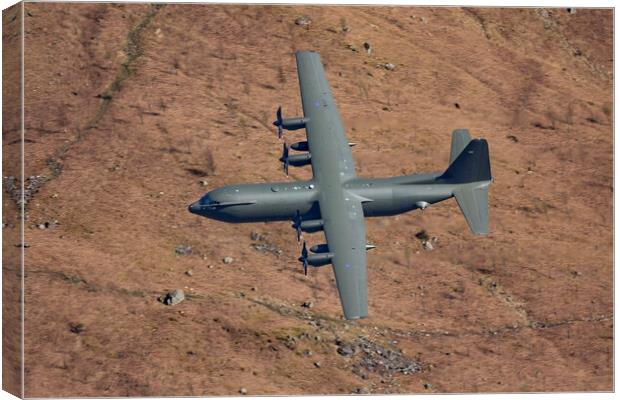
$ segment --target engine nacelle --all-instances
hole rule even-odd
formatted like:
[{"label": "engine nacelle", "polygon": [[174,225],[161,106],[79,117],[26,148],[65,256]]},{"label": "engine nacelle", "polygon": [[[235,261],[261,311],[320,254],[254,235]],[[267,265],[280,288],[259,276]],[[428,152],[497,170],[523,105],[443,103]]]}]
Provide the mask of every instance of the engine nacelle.
[{"label": "engine nacelle", "polygon": [[[309,145],[307,141],[299,141],[301,142],[296,142],[291,145],[291,148],[297,151],[309,151]],[[356,145],[356,143],[351,143],[351,142],[347,144],[351,147],[352,147]]]},{"label": "engine nacelle", "polygon": [[[328,253],[329,251],[327,244],[318,244],[320,245],[315,245],[310,248],[311,252],[320,254],[321,253]],[[366,251],[376,248],[376,246],[371,244],[367,244],[365,247]]]},{"label": "engine nacelle", "polygon": [[307,259],[308,264],[317,267],[326,265],[330,263],[333,257],[333,253],[322,253],[318,254],[313,254],[308,256]]},{"label": "engine nacelle", "polygon": [[301,141],[299,142],[293,143],[291,146],[291,148],[297,151],[307,151],[309,150],[309,146],[307,141]]},{"label": "engine nacelle", "polygon": [[297,117],[293,117],[295,118],[290,118],[282,119],[281,126],[283,129],[290,130],[297,130],[305,127],[306,123],[308,120],[307,118]]},{"label": "engine nacelle", "polygon": [[327,244],[317,244],[319,245],[315,245],[310,248],[310,251],[316,254],[324,253],[328,253],[329,251]]},{"label": "engine nacelle", "polygon": [[297,154],[289,155],[288,158],[288,162],[290,165],[297,166],[303,166],[307,165],[311,163],[311,154],[309,153],[306,153],[302,154]]},{"label": "engine nacelle", "polygon": [[[317,220],[305,220],[301,222],[300,227],[303,232],[311,233],[316,232],[317,232],[323,229],[324,221],[321,219]],[[313,248],[315,247],[314,245]]]}]

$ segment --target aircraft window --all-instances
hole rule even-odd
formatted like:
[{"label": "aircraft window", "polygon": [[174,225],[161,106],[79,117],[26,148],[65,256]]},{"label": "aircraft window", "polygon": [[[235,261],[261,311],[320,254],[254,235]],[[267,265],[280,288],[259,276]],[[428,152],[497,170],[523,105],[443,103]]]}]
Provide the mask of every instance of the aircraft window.
[{"label": "aircraft window", "polygon": [[201,201],[201,205],[208,206],[212,205],[216,205],[220,203],[219,201],[212,200],[208,198],[206,198]]}]

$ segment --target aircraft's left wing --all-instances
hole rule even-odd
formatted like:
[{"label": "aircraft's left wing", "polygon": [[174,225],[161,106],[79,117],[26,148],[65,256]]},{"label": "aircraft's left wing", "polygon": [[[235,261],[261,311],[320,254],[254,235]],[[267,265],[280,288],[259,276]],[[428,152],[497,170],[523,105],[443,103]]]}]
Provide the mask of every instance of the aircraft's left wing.
[{"label": "aircraft's left wing", "polygon": [[333,195],[328,199],[322,198],[319,202],[321,212],[324,222],[324,231],[329,251],[333,254],[332,263],[338,290],[345,317],[346,319],[354,319],[366,317],[368,313],[367,308],[366,236],[363,210],[360,200],[343,190],[342,197]]},{"label": "aircraft's left wing", "polygon": [[318,53],[306,51],[298,51],[296,56],[302,103],[304,114],[306,121],[305,125],[313,173],[316,180],[328,180],[341,183],[356,176],[354,163],[349,143],[344,133],[344,129]]}]

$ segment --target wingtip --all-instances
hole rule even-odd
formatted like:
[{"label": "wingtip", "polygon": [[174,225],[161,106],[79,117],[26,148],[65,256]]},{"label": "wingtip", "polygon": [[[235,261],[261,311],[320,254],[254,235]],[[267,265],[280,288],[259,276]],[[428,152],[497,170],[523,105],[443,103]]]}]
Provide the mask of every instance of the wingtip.
[{"label": "wingtip", "polygon": [[345,319],[348,320],[353,320],[362,319],[367,317],[367,315],[355,315],[351,316],[345,316]]}]

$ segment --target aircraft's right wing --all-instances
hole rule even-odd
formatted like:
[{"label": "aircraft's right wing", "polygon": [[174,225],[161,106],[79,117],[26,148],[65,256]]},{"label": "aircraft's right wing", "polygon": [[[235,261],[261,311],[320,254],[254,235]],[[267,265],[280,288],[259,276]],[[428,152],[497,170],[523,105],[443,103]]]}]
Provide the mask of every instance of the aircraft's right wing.
[{"label": "aircraft's right wing", "polygon": [[342,189],[342,197],[338,196],[319,200],[321,214],[324,221],[324,231],[329,252],[333,254],[332,263],[341,302],[346,319],[356,319],[366,317],[368,313],[367,298],[366,239],[364,216],[361,201]]},{"label": "aircraft's right wing", "polygon": [[329,251],[344,314],[347,319],[355,319],[367,316],[366,239],[364,217],[361,200],[343,189],[343,183],[356,176],[351,150],[338,112],[319,56],[316,52],[296,52],[298,71],[308,144],[311,156],[312,169],[319,196],[318,201],[325,235]]}]

